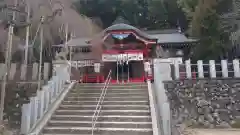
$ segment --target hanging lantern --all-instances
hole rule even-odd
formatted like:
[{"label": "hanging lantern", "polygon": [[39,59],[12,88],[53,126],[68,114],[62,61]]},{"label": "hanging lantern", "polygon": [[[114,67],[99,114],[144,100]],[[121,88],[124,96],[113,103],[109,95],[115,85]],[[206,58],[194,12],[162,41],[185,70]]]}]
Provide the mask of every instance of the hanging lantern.
[{"label": "hanging lantern", "polygon": [[101,64],[99,63],[94,63],[94,70],[97,74],[98,73],[100,72],[100,68]]},{"label": "hanging lantern", "polygon": [[149,72],[151,70],[150,65],[150,63],[148,61],[144,63],[144,70],[145,72]]},{"label": "hanging lantern", "polygon": [[128,54],[123,54],[122,56],[123,62],[127,62],[128,60]]}]

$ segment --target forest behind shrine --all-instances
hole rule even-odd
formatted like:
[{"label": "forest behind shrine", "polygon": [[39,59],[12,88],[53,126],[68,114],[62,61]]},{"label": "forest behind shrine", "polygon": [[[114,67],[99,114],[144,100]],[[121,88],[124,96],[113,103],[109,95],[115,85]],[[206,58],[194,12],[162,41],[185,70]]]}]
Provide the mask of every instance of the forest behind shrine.
[{"label": "forest behind shrine", "polygon": [[139,28],[150,30],[167,29],[172,28],[181,27],[182,31],[187,35],[195,38],[200,39],[200,44],[195,47],[192,51],[191,57],[193,61],[199,59],[203,60],[227,58],[229,50],[231,50],[233,45],[230,39],[231,33],[237,30],[236,27],[238,24],[236,17],[230,18],[224,14],[234,14],[235,10],[234,8],[237,0],[113,0],[88,0],[84,1],[77,1],[75,5],[76,5],[79,12],[89,17],[94,18],[98,18],[101,22],[103,28],[110,26],[112,22],[117,18],[115,17],[121,16],[130,22],[130,24]]}]

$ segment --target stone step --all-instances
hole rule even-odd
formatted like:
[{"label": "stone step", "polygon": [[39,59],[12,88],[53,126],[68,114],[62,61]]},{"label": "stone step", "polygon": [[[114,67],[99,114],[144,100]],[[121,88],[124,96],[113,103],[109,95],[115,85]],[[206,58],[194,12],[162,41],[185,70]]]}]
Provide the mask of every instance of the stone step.
[{"label": "stone step", "polygon": [[[147,88],[108,88],[107,91],[113,91],[122,92],[131,91],[129,92],[136,91],[147,91]],[[90,88],[89,89],[83,88],[79,88],[77,89],[72,89],[71,92],[79,92],[84,91],[82,92],[92,91],[97,92],[102,91],[102,88],[96,88],[98,89]]]},{"label": "stone step", "polygon": [[[108,128],[98,127],[94,129],[94,135],[98,134],[101,135],[152,135],[152,128]],[[43,131],[44,134],[55,134],[53,135],[60,134],[91,134],[92,132],[92,127],[45,127]]]},{"label": "stone step", "polygon": [[[153,135],[153,133],[152,132],[148,133],[140,132],[119,132],[121,131],[115,132],[117,131],[113,132],[111,132],[107,131],[109,132],[95,133],[93,134],[96,135]],[[48,133],[43,134],[41,135],[92,135],[91,133],[87,134],[83,134],[75,133],[77,134],[72,133],[72,134],[71,133],[65,134],[60,133],[58,134],[52,133],[54,134]]]},{"label": "stone step", "polygon": [[[127,100],[131,99],[131,101],[144,101],[148,100],[148,97],[144,96],[135,96],[133,97],[106,97],[105,96],[104,101],[114,101],[118,100],[116,101],[123,100]],[[67,97],[63,100],[66,101],[98,101],[99,99],[99,97]]]},{"label": "stone step", "polygon": [[[107,121],[97,121],[95,125],[95,127],[99,127],[116,128],[150,128],[152,127],[151,122],[123,122]],[[68,121],[54,120],[50,120],[47,126],[48,127],[70,127],[68,128],[77,127],[92,127],[92,121]]]},{"label": "stone step", "polygon": [[[136,83],[134,84],[131,83],[127,84],[118,84],[114,85],[110,84],[103,102],[101,106],[101,111],[96,122],[94,130],[94,135],[153,135],[148,95],[147,87],[146,83]],[[52,116],[50,120],[43,130],[43,135],[92,135],[92,119],[97,106],[100,95],[101,95],[104,84],[77,84],[67,95],[62,103]]]},{"label": "stone step", "polygon": [[[107,89],[112,90],[124,90],[131,89],[135,90],[140,89],[147,89],[147,87],[145,86],[137,86],[135,87],[107,87]],[[74,90],[81,90],[79,89],[84,90],[100,90],[104,87],[92,87],[88,86],[90,87],[78,87],[71,89]]]},{"label": "stone step", "polygon": [[[124,88],[126,89],[122,88],[109,88],[108,87],[107,92],[116,92],[120,93],[125,92],[138,92],[142,91],[143,92],[147,92],[147,88]],[[81,88],[77,89],[73,89],[69,92],[73,93],[71,92],[76,93],[74,92],[81,93],[91,93],[95,92],[100,93],[102,92],[102,89],[100,88],[95,89],[91,88],[88,89],[84,88]]]},{"label": "stone step", "polygon": [[[149,101],[147,100],[137,100],[133,101],[130,99],[128,100],[124,100],[126,101],[121,100],[109,101],[104,101],[103,100],[102,105],[149,105]],[[79,105],[97,105],[98,103],[98,101],[92,101],[86,100],[88,101],[81,100],[83,101],[64,101],[63,100],[62,105],[70,105],[74,104]]]},{"label": "stone step", "polygon": [[[139,110],[137,109],[142,110],[149,110],[149,106],[147,105],[102,105],[101,108],[103,110]],[[98,105],[79,105],[74,104],[70,105],[60,105],[59,109],[77,110],[95,110],[97,106]]]},{"label": "stone step", "polygon": [[[101,110],[101,113],[98,115],[124,115],[135,116],[139,116],[150,115],[150,111],[148,110]],[[69,110],[60,109],[56,110],[55,114],[58,115],[93,115],[95,111],[96,110]]]},{"label": "stone step", "polygon": [[[147,94],[147,90],[146,92],[127,92],[115,93],[117,92],[113,93],[107,92],[106,95],[106,97],[115,97],[120,96],[118,97],[125,96],[147,96],[148,92]],[[90,97],[90,96],[94,97],[98,97],[102,94],[101,93],[100,91],[95,93],[80,92],[80,91],[78,92],[74,92],[68,93],[67,97],[68,96],[83,96]]]},{"label": "stone step", "polygon": [[[108,121],[125,122],[151,122],[151,117],[149,116],[136,116],[120,115],[101,115],[98,117],[98,121]],[[51,119],[52,120],[65,120],[69,121],[67,120],[76,121],[91,121],[93,115],[53,115]]]},{"label": "stone step", "polygon": [[[123,83],[125,84],[120,83],[118,84],[109,84],[109,87],[130,87],[143,86],[147,86],[147,84],[145,83]],[[86,84],[82,83],[83,84],[76,84],[76,87],[102,87],[106,84],[102,83],[98,83],[100,84],[96,83],[90,83]]]},{"label": "stone step", "polygon": [[[94,133],[94,135],[153,135],[153,133],[151,132],[146,133],[144,132],[125,132],[117,131],[113,132],[115,131],[108,132],[110,131],[106,132],[102,131],[99,133]],[[43,134],[41,135],[93,135],[91,133],[87,134],[75,133],[77,134],[71,133],[64,134],[60,133],[58,134],[52,133],[54,134],[48,133]]]}]

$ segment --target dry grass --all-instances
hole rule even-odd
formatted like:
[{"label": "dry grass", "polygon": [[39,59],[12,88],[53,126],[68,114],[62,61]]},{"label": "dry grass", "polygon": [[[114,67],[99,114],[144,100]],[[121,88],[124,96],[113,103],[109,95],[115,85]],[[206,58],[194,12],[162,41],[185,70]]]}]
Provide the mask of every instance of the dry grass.
[{"label": "dry grass", "polygon": [[0,135],[13,135],[13,132],[7,129],[5,125],[0,125]]},{"label": "dry grass", "polygon": [[185,135],[240,135],[240,130],[234,129],[195,129],[190,132],[188,133],[190,134],[182,134]]},{"label": "dry grass", "polygon": [[231,126],[234,128],[240,128],[240,120],[238,120],[233,124]]}]

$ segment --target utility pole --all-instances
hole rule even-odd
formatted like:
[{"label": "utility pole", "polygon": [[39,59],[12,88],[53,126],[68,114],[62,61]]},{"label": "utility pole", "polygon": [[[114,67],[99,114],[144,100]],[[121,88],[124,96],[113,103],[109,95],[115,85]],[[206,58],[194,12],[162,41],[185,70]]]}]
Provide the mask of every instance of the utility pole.
[{"label": "utility pole", "polygon": [[[0,124],[4,123],[3,122],[4,110],[5,96],[7,81],[10,69],[12,53],[12,41],[13,35],[14,23],[16,16],[16,12],[14,9],[12,19],[10,22],[10,25],[8,31],[8,40],[6,50],[5,59],[5,63],[4,67],[5,75],[4,73],[3,80],[1,90],[1,96],[0,113]],[[19,0],[14,0],[14,8],[16,9],[18,1]]]},{"label": "utility pole", "polygon": [[68,23],[66,23],[65,30],[65,53],[68,53],[68,32],[69,26],[68,28]]},{"label": "utility pole", "polygon": [[[10,65],[12,58],[12,45],[13,37],[13,33],[14,25],[16,24],[14,24],[16,20],[16,11],[17,10],[13,11],[12,23],[10,25],[10,29],[9,27],[10,31],[10,39],[9,43],[10,41],[9,46],[9,56],[8,65],[7,65],[9,70],[10,66]],[[18,0],[14,0],[14,8],[16,9],[18,4]]]},{"label": "utility pole", "polygon": [[[71,73],[72,69],[71,71],[72,65],[72,52],[73,48],[72,50],[72,45],[70,45],[70,51],[69,55],[70,55],[69,59],[70,63],[70,75],[72,75],[72,71]],[[71,32],[70,40],[72,40],[73,36],[73,32]]]},{"label": "utility pole", "polygon": [[41,19],[40,34],[40,56],[39,67],[38,82],[38,90],[42,89],[41,88],[42,73],[42,59],[43,55],[42,57],[43,49],[43,35],[44,23],[43,25],[44,21],[44,17],[42,15]]},{"label": "utility pole", "polygon": [[29,42],[29,38],[30,24],[30,1],[28,0],[26,0],[26,8],[27,16],[26,21],[27,23],[26,32],[25,47],[25,54],[24,61],[24,65],[27,65],[28,63],[28,52]]}]

